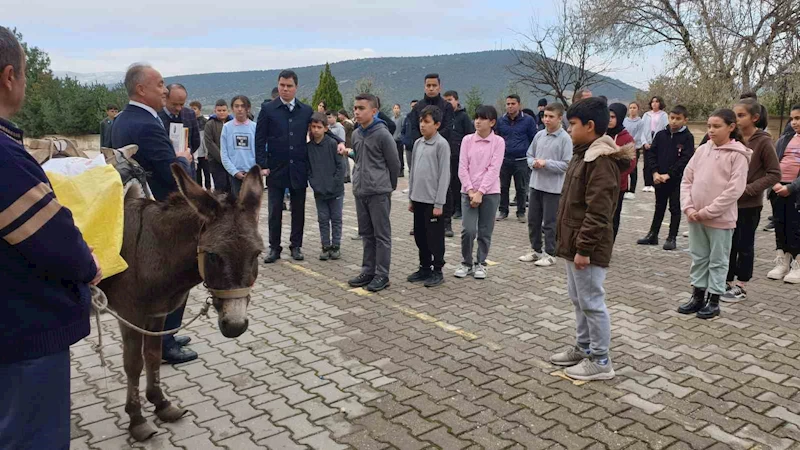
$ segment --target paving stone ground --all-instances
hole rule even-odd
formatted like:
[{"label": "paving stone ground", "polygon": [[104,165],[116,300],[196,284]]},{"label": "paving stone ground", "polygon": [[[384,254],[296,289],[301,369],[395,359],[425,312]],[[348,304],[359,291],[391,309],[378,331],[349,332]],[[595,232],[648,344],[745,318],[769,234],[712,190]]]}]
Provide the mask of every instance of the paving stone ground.
[{"label": "paving stone ground", "polygon": [[[678,315],[674,309],[689,296],[687,239],[680,237],[678,252],[634,245],[648,228],[653,209],[654,195],[643,193],[625,204],[622,227],[605,287],[612,318],[612,354],[618,377],[611,381],[576,384],[558,376],[546,357],[574,343],[574,316],[566,291],[563,262],[546,269],[516,260],[528,250],[526,225],[509,219],[495,227],[488,280],[456,279],[451,275],[460,258],[459,238],[447,239],[446,284],[432,290],[404,281],[418,264],[404,195],[398,190],[393,197],[392,287],[376,295],[348,288],[345,282],[360,271],[361,242],[349,239],[356,231],[355,212],[348,184],[342,261],[318,262],[319,236],[311,195],[307,204],[304,263],[286,260],[262,266],[249,310],[250,329],[237,339],[226,339],[217,331],[216,318],[196,321],[186,332],[201,358],[188,364],[162,366],[161,376],[167,395],[192,412],[176,423],[155,423],[160,432],[147,443],[133,443],[128,437],[121,349],[116,321],[106,315],[103,320],[107,368],[102,367],[90,344],[97,341],[96,331],[72,348],[72,448],[226,449],[419,449],[430,448],[455,449],[611,449],[800,448],[800,330],[800,288],[765,279],[775,252],[772,233],[758,231],[756,271],[747,302],[723,306],[722,317],[709,321]],[[191,298],[186,318],[196,313],[206,295],[198,288]],[[148,420],[153,421],[152,407],[143,400]],[[283,237],[288,242],[288,216],[285,212]],[[266,207],[260,224],[266,240]]]}]

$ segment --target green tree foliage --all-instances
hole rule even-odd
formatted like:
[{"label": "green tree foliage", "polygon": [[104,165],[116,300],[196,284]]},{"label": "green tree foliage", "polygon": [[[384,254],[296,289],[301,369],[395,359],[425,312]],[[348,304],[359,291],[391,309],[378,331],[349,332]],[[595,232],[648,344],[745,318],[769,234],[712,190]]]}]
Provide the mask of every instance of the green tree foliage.
[{"label": "green tree foliage", "polygon": [[479,87],[473,86],[467,94],[465,98],[464,105],[467,113],[470,118],[474,117],[476,109],[483,104],[482,93]]},{"label": "green tree foliage", "polygon": [[99,132],[99,123],[105,115],[106,104],[114,104],[121,109],[127,101],[127,96],[121,85],[110,89],[106,86],[97,84],[86,86],[73,79],[68,78],[64,79],[55,78],[50,69],[50,59],[47,53],[36,47],[32,47],[23,41],[21,33],[15,32],[25,51],[27,62],[27,78],[26,99],[23,108],[13,119],[23,129],[28,136],[37,137],[52,134],[68,135],[95,134]]},{"label": "green tree foliage", "polygon": [[330,71],[330,66],[327,62],[320,74],[318,86],[313,96],[312,102],[312,106],[316,111],[316,107],[321,101],[325,101],[328,110],[338,111],[343,108],[343,102],[342,95],[339,90],[337,81]]}]

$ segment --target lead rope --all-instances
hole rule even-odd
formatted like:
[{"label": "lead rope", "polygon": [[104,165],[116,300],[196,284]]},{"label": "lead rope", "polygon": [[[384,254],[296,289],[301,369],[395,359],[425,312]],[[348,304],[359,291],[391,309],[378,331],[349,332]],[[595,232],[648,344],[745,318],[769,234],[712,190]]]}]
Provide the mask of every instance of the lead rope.
[{"label": "lead rope", "polygon": [[106,362],[101,350],[104,345],[102,336],[103,336],[100,319],[100,313],[104,311],[108,312],[126,326],[144,335],[151,336],[162,336],[176,333],[180,330],[186,328],[201,316],[209,317],[208,312],[211,306],[210,297],[207,298],[200,312],[192,319],[187,323],[175,329],[156,332],[143,329],[135,325],[123,318],[114,311],[108,308],[108,299],[104,292],[96,286],[90,286],[91,294],[91,303],[94,308],[95,317],[98,334],[98,343],[93,346],[100,358],[102,367],[106,367]]}]

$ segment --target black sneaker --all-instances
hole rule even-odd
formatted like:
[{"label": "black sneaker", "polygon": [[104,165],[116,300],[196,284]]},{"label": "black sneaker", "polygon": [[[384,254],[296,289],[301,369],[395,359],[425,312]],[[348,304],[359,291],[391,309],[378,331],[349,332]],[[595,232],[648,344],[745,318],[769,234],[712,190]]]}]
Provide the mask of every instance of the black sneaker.
[{"label": "black sneaker", "polygon": [[375,277],[374,275],[370,275],[365,273],[361,273],[356,277],[348,281],[348,284],[352,287],[360,287],[367,286]]},{"label": "black sneaker", "polygon": [[506,212],[498,212],[496,216],[496,221],[502,221],[507,219],[508,217],[508,213]]},{"label": "black sneaker", "polygon": [[454,233],[451,227],[448,226],[445,230],[445,237],[454,237]]},{"label": "black sneaker", "polygon": [[674,237],[668,237],[663,246],[663,250],[672,251],[670,250],[675,250],[677,247],[676,238]]},{"label": "black sneaker", "polygon": [[731,286],[729,285],[725,293],[721,296],[720,300],[728,303],[732,303],[744,300],[748,297],[745,288],[739,285]]},{"label": "black sneaker", "polygon": [[388,277],[384,276],[376,276],[366,287],[367,290],[373,292],[377,292],[382,290],[390,286],[390,281]]},{"label": "black sneaker", "polygon": [[280,251],[276,249],[270,249],[269,254],[265,257],[264,262],[268,264],[270,264],[276,262],[279,258],[280,260]]},{"label": "black sneaker", "polygon": [[426,268],[419,268],[419,270],[413,273],[407,277],[407,281],[413,283],[426,281],[431,275],[431,270]]},{"label": "black sneaker", "polygon": [[321,252],[319,256],[319,260],[324,261],[331,259],[330,251],[330,247],[323,247]]},{"label": "black sneaker", "polygon": [[453,219],[461,219],[462,217],[462,212],[460,211],[456,211],[453,216]]},{"label": "black sneaker", "polygon": [[398,176],[400,178],[404,178],[404,173],[405,172],[401,171]]},{"label": "black sneaker", "polygon": [[443,274],[441,270],[436,270],[431,273],[428,279],[425,279],[424,286],[429,288],[441,285],[444,281]]},{"label": "black sneaker", "polygon": [[512,206],[517,206],[517,204],[516,200],[512,200],[509,202],[509,206],[514,207]]},{"label": "black sneaker", "polygon": [[412,228],[409,233],[409,235],[413,236],[414,235],[414,231]]},{"label": "black sneaker", "polygon": [[517,215],[517,221],[520,223],[526,223],[527,219],[525,215]]},{"label": "black sneaker", "polygon": [[329,255],[331,260],[337,260],[341,258],[340,245],[336,245],[329,248]]},{"label": "black sneaker", "polygon": [[658,245],[658,236],[651,232],[649,232],[644,238],[637,240],[637,244],[640,245]]},{"label": "black sneaker", "polygon": [[763,231],[774,231],[775,227],[775,225],[774,221],[770,220],[763,228]]},{"label": "black sneaker", "polygon": [[300,261],[304,260],[304,256],[300,248],[296,247],[291,249],[291,257],[295,260]]}]

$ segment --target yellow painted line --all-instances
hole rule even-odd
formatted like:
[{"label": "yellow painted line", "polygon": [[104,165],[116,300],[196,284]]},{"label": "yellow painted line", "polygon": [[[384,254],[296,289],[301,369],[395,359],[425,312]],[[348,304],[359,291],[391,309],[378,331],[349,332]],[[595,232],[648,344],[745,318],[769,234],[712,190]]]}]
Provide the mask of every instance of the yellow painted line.
[{"label": "yellow painted line", "polygon": [[[425,322],[430,323],[444,330],[460,336],[468,340],[477,340],[479,336],[462,329],[463,328],[442,321],[435,317],[425,313],[417,311],[399,304],[391,303],[391,307],[400,311],[405,314]],[[362,288],[352,288],[346,283],[330,278],[304,266],[288,262],[282,262],[289,267],[289,268],[339,287],[349,292],[362,296],[372,296],[375,294]],[[389,301],[378,294],[376,297],[385,302]]]},{"label": "yellow painted line", "polygon": [[580,386],[587,383],[588,381],[579,380],[575,380],[567,376],[563,370],[558,370],[560,371],[552,372],[550,375],[562,378],[572,383],[573,385]]},{"label": "yellow painted line", "polygon": [[501,264],[500,263],[493,261],[487,259],[486,262],[487,266],[495,266],[499,264]]}]

